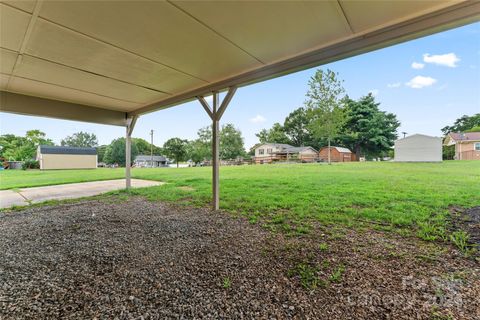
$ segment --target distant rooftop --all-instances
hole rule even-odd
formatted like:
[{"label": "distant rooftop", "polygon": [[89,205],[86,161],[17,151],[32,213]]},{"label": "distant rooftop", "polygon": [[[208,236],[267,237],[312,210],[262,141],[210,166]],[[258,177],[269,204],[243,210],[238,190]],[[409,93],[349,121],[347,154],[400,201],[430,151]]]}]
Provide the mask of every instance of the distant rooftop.
[{"label": "distant rooftop", "polygon": [[61,154],[82,155],[96,155],[97,153],[96,148],[75,147],[63,146],[57,146],[41,145],[40,147],[39,145],[40,153],[45,154]]},{"label": "distant rooftop", "polygon": [[480,140],[480,132],[475,132],[459,133],[455,133],[451,132],[449,134],[452,139],[458,141],[464,141],[471,140],[473,141]]}]

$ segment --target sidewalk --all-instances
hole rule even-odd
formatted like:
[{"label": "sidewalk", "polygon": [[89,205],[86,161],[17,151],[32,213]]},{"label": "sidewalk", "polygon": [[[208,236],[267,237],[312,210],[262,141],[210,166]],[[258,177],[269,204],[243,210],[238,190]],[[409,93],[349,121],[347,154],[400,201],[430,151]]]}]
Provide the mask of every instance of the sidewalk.
[{"label": "sidewalk", "polygon": [[[0,208],[8,208],[14,206],[24,206],[33,203],[37,203],[49,200],[56,200],[69,199],[92,196],[116,190],[125,189],[125,179],[115,179],[117,180],[96,181],[92,182],[76,183],[40,187],[25,188],[13,190],[0,190]],[[161,185],[164,183],[163,182],[147,180],[131,179],[131,184],[133,188],[146,187]]]}]

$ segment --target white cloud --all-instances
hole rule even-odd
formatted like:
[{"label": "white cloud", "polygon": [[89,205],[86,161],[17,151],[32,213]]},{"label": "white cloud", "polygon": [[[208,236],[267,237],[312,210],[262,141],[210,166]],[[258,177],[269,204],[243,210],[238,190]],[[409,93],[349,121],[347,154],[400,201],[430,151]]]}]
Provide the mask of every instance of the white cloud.
[{"label": "white cloud", "polygon": [[411,65],[412,68],[415,69],[423,69],[425,65],[426,64],[415,62],[414,61]]},{"label": "white cloud", "polygon": [[254,117],[250,119],[250,122],[255,123],[262,123],[266,121],[266,117],[265,119],[261,114],[260,116],[259,114]]},{"label": "white cloud", "polygon": [[377,89],[373,89],[368,93],[371,93],[374,97],[378,96],[379,92],[379,90]]},{"label": "white cloud", "polygon": [[404,84],[412,88],[419,89],[421,88],[430,86],[437,82],[437,80],[431,77],[417,76],[413,78],[408,82]]},{"label": "white cloud", "polygon": [[444,66],[451,67],[457,67],[457,61],[458,63],[461,59],[457,57],[455,53],[451,53],[440,55],[431,55],[427,53],[423,55],[423,61],[427,63],[431,63]]},{"label": "white cloud", "polygon": [[397,88],[401,86],[401,83],[400,82],[396,82],[396,83],[387,84],[387,87],[390,88]]}]

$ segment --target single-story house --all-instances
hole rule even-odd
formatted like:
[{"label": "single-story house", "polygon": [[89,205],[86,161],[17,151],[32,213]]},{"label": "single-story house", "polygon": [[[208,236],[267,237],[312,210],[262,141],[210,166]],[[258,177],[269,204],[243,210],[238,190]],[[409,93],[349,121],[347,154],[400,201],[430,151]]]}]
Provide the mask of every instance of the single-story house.
[{"label": "single-story house", "polygon": [[[330,156],[331,162],[349,162],[354,160],[352,154],[352,153],[348,148],[335,146],[330,146]],[[328,161],[328,150],[329,146],[320,149],[319,154],[319,159],[323,161]]]},{"label": "single-story house", "polygon": [[139,167],[159,167],[163,167],[167,165],[167,160],[164,156],[160,156],[154,155],[153,158],[153,166],[152,165],[152,156],[150,155],[137,155],[134,161],[134,166]]},{"label": "single-story house", "polygon": [[442,138],[420,134],[415,134],[395,141],[394,154],[394,161],[399,162],[442,162]]},{"label": "single-story house", "polygon": [[459,160],[480,160],[480,132],[454,133],[450,132],[444,140],[444,145],[448,146],[455,145],[455,154],[454,159]]},{"label": "single-story house", "polygon": [[96,148],[73,147],[61,146],[52,146],[40,145],[37,150],[37,161],[39,161],[40,169],[44,170],[53,169],[93,169],[97,168],[97,153]]},{"label": "single-story house", "polygon": [[254,147],[255,153],[253,160],[253,162],[257,164],[270,163],[280,161],[290,161],[313,162],[318,159],[318,152],[313,148],[308,146],[302,147],[298,147],[292,146],[288,144],[272,143],[263,143],[265,144],[260,144]]}]

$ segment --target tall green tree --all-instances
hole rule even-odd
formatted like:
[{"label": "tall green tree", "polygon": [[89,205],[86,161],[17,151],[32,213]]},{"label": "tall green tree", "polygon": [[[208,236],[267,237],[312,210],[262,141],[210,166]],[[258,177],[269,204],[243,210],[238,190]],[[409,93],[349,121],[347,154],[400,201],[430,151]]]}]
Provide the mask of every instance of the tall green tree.
[{"label": "tall green tree", "polygon": [[345,91],[341,81],[336,73],[330,70],[324,71],[319,69],[309,81],[308,85],[309,89],[306,95],[307,99],[305,103],[310,119],[309,127],[314,137],[318,139],[326,139],[328,144],[328,163],[331,164],[330,146],[332,140],[338,137],[345,121],[344,111]]},{"label": "tall green tree", "polygon": [[179,162],[181,161],[185,161],[187,156],[187,151],[188,141],[183,139],[177,138],[171,138],[164,143],[163,148],[164,151],[167,156],[174,159],[177,165],[177,169],[179,166]]},{"label": "tall green tree", "polygon": [[81,131],[76,133],[75,133],[61,140],[61,146],[80,147],[87,147],[92,148],[98,146],[98,140],[95,134]]},{"label": "tall green tree", "polygon": [[39,145],[55,145],[51,139],[47,139],[45,133],[39,130],[31,130],[27,131],[24,137],[8,134],[0,136],[0,155],[8,160],[17,161],[23,161],[33,159],[37,156],[36,155],[37,149]]},{"label": "tall green tree", "polygon": [[240,130],[236,129],[233,124],[226,124],[222,126],[220,133],[220,147],[219,154],[221,159],[234,159],[238,157],[243,156],[246,154],[244,146],[244,141]]},{"label": "tall green tree", "polygon": [[[132,143],[136,144],[138,150],[138,154],[145,155],[150,155],[151,153],[151,143],[141,138],[132,138]],[[162,155],[162,150],[159,146],[153,145],[153,155]]]},{"label": "tall green tree", "polygon": [[[113,140],[107,147],[104,154],[103,161],[108,164],[117,164],[121,166],[125,166],[126,162],[126,153],[125,138],[124,137]],[[138,154],[138,150],[136,145],[132,140],[131,147],[131,157],[132,163]]]},{"label": "tall green tree", "polygon": [[346,109],[346,119],[343,130],[344,133],[341,137],[342,142],[353,151],[358,159],[360,156],[377,157],[388,152],[394,144],[397,137],[396,129],[400,126],[400,122],[396,118],[395,114],[384,112],[379,109],[379,104],[371,93],[366,96],[362,97],[357,101],[350,99],[347,100]]},{"label": "tall green tree", "polygon": [[104,156],[106,151],[107,145],[101,145],[96,148],[97,152],[97,158],[98,162],[104,162]]},{"label": "tall green tree", "polygon": [[318,140],[314,138],[314,137],[310,129],[311,124],[311,120],[312,120],[304,106],[296,109],[287,116],[284,121],[283,130],[288,138],[291,144],[298,146],[310,146],[315,148],[319,148]]},{"label": "tall green tree", "polygon": [[465,115],[464,115],[456,120],[452,126],[446,126],[443,128],[441,130],[444,135],[446,135],[450,132],[465,132],[471,130],[475,127],[480,127],[480,113],[478,113],[471,116]]},{"label": "tall green tree", "polygon": [[281,143],[290,144],[291,142],[287,135],[286,135],[285,131],[283,127],[280,123],[274,123],[271,129],[263,129],[258,133],[256,135],[261,143]]}]

